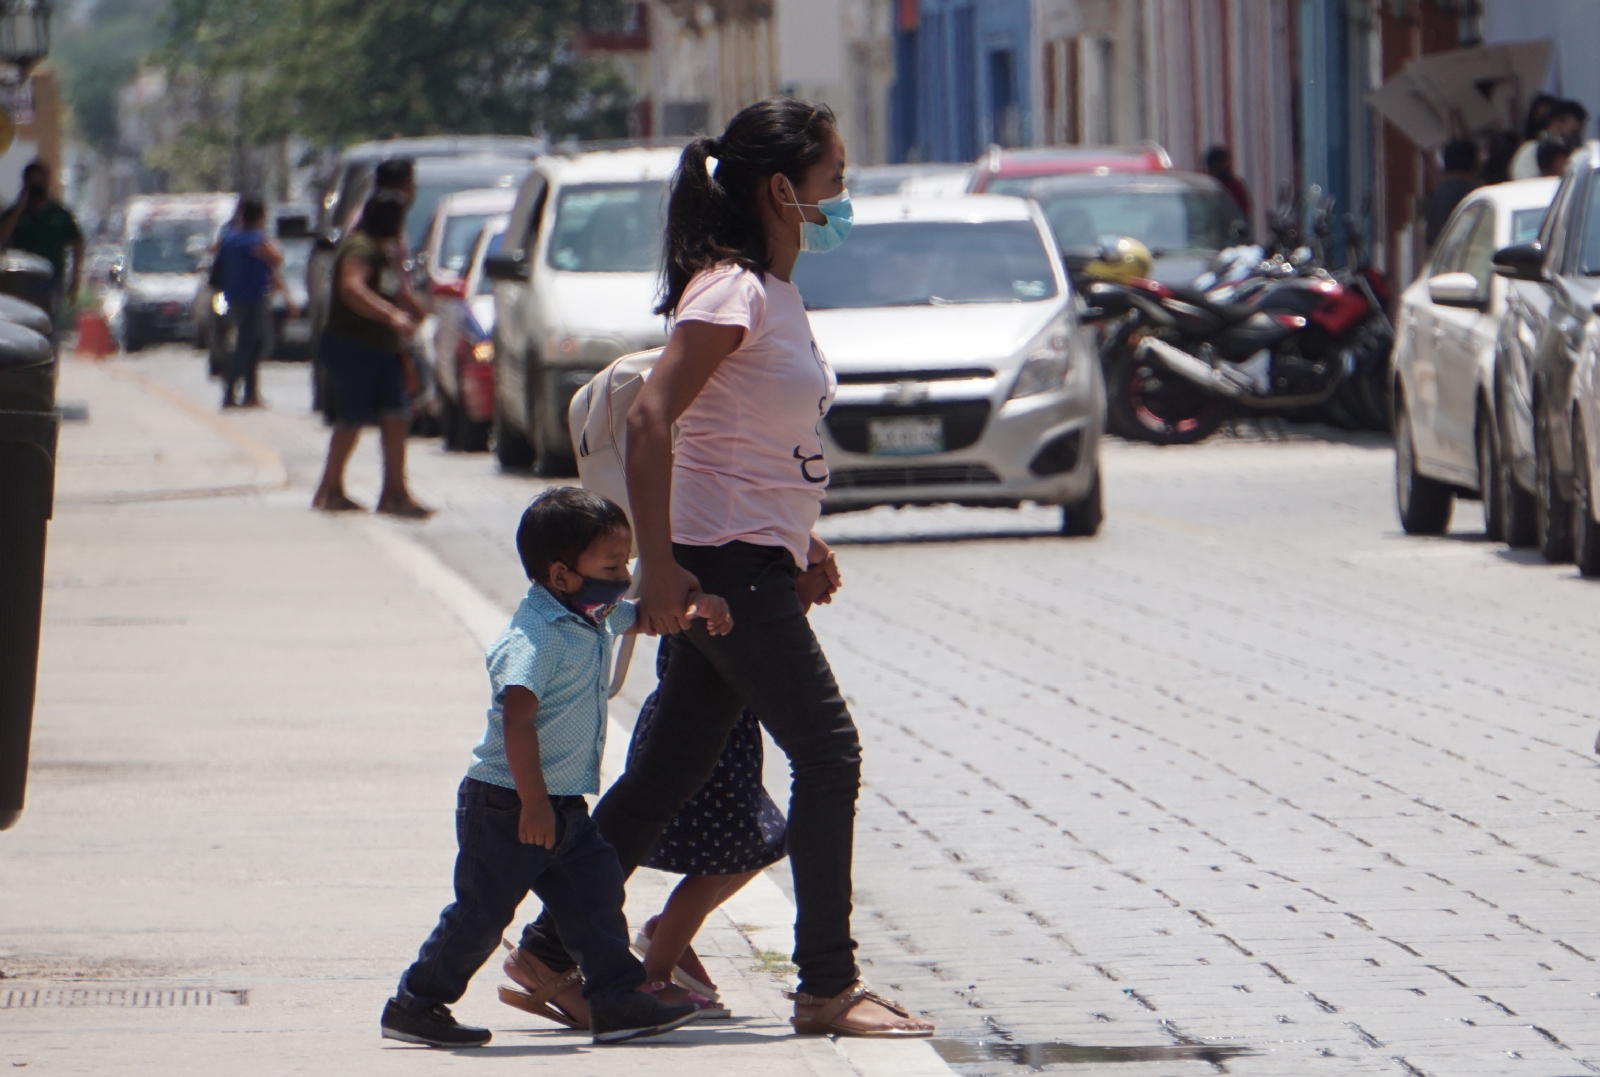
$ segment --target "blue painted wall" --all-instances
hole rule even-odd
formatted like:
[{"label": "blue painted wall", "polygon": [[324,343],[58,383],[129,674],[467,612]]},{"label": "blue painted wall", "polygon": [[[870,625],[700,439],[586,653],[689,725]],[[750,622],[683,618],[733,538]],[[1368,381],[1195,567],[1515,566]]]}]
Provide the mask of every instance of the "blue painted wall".
[{"label": "blue painted wall", "polygon": [[897,75],[891,112],[894,122],[892,151],[895,160],[974,161],[992,142],[1026,144],[1031,128],[1031,5],[1029,0],[920,0],[916,30],[901,30],[897,36]]}]

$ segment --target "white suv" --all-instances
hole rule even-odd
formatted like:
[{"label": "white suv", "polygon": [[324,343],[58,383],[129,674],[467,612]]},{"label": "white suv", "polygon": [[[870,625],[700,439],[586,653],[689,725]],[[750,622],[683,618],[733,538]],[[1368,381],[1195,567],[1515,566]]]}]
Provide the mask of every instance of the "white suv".
[{"label": "white suv", "polygon": [[667,192],[682,149],[632,146],[541,157],[520,188],[500,252],[486,259],[483,272],[496,283],[494,449],[502,466],[517,468],[535,464],[541,476],[575,475],[565,413],[573,393],[618,356],[666,343],[666,320],[652,311],[658,299]]}]

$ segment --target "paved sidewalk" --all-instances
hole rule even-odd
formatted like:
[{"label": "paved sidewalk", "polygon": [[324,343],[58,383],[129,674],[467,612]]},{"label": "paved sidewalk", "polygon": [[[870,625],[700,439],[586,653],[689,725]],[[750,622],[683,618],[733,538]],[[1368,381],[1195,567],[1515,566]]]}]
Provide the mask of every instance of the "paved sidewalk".
[{"label": "paved sidewalk", "polygon": [[[29,803],[19,826],[0,837],[0,1061],[36,1074],[413,1073],[513,1058],[519,1072],[592,1073],[645,1065],[662,1075],[758,1069],[771,1077],[940,1072],[929,1049],[886,1053],[873,1044],[847,1057],[830,1042],[789,1036],[781,987],[726,916],[715,918],[699,943],[739,1020],[680,1032],[650,1045],[600,1049],[497,1003],[497,962],[478,976],[456,1013],[497,1033],[489,1048],[460,1054],[385,1046],[376,1029],[381,1004],[450,895],[454,793],[481,725],[484,685],[480,639],[496,609],[390,521],[333,519],[310,512],[271,450],[183,394],[142,380],[134,364],[67,363],[61,398],[88,403],[90,420],[63,429],[58,507],[49,552],[43,649]],[[632,889],[631,920],[641,921],[664,897],[666,877],[642,875]]]}]

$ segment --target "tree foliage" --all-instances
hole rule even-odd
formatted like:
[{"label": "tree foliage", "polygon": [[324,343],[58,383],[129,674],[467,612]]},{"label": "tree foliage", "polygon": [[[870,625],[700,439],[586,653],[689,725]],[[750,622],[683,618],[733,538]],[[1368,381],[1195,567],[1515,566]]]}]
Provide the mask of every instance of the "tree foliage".
[{"label": "tree foliage", "polygon": [[113,150],[117,141],[117,95],[133,79],[147,54],[162,41],[161,19],[169,0],[98,0],[78,19],[57,18],[50,62],[61,72],[65,93],[78,134],[89,146],[104,153]]}]

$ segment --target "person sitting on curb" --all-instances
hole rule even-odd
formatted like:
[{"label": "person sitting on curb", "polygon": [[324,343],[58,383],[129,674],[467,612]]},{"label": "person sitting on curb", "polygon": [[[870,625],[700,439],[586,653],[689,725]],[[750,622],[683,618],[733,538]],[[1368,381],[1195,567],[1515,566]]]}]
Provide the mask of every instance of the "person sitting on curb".
[{"label": "person sitting on curb", "polygon": [[[607,717],[604,701],[614,637],[634,629],[636,607],[620,600],[630,583],[631,528],[620,506],[577,487],[548,490],[528,505],[517,531],[517,548],[531,586],[505,631],[486,654],[492,692],[487,729],[458,792],[456,894],[383,1010],[381,1025],[384,1038],[438,1047],[480,1047],[492,1033],[458,1023],[449,1010],[496,947],[527,893],[535,892],[578,954],[594,1043],[615,1043],[664,1033],[698,1016],[709,1000],[666,982],[648,980],[645,968],[629,951],[621,865],[590,817],[583,795],[597,793]],[[723,599],[693,592],[684,616],[705,620],[706,631],[721,636],[732,630],[732,620]]]}]

